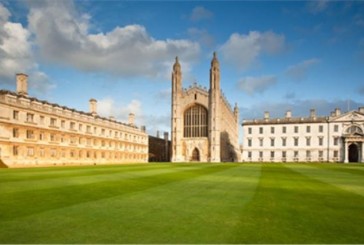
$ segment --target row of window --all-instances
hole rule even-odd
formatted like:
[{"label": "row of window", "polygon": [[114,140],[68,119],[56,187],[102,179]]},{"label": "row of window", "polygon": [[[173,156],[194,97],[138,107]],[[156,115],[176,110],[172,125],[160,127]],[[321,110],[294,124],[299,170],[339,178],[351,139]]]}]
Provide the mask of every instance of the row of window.
[{"label": "row of window", "polygon": [[[313,151],[307,150],[306,151],[306,158],[311,158],[312,156]],[[278,153],[274,151],[270,151],[270,157],[273,158],[278,157],[278,154],[275,153]],[[285,151],[281,151],[281,156],[279,157],[286,158],[287,156],[287,152]],[[299,156],[299,152],[297,151],[293,151],[293,156],[294,158],[298,158]],[[323,158],[324,151],[318,151],[318,156],[319,158]],[[333,157],[338,157],[339,153],[336,149],[334,152],[333,150]],[[253,158],[253,152],[249,151],[248,152],[248,158]],[[259,158],[263,158],[263,151],[259,151],[258,154],[259,154]]]},{"label": "row of window", "polygon": [[[47,140],[49,135],[49,141],[55,143],[65,143],[83,145],[95,147],[95,146],[108,147],[115,147],[115,149],[125,150],[132,151],[141,151],[147,148],[142,146],[131,144],[125,144],[120,142],[105,140],[96,139],[71,136],[65,137],[67,136],[52,133],[48,133],[40,132],[38,140],[43,141]],[[34,140],[36,139],[36,135],[33,130],[28,129],[26,132],[26,139]],[[13,138],[19,138],[19,128],[13,128]]]},{"label": "row of window", "polygon": [[[58,157],[65,158],[77,158],[108,159],[132,159],[141,160],[145,159],[146,155],[145,154],[129,153],[112,152],[104,151],[96,151],[74,150],[61,150],[54,148],[44,148],[26,147],[26,151],[22,155],[29,157],[45,157],[60,158]],[[20,146],[15,145],[13,148],[13,156],[20,156]]]},{"label": "row of window", "polygon": [[[60,120],[56,118],[50,116],[49,123],[49,127],[54,128],[58,128],[65,129],[67,128],[72,131],[78,131],[79,133],[96,134],[107,137],[123,138],[126,140],[146,140],[146,137],[143,137],[122,132],[118,131],[108,130],[94,126],[89,125],[85,125],[82,123],[77,123],[73,121]],[[31,123],[35,123],[35,114],[27,112],[26,115],[26,122]],[[46,120],[44,116],[40,115],[39,118],[39,125],[45,125]],[[13,120],[19,120],[19,111],[13,110]]]},{"label": "row of window", "polygon": [[208,135],[208,115],[207,111],[203,106],[199,105],[194,105],[185,111],[184,116],[184,137],[207,137]]},{"label": "row of window", "polygon": [[[299,146],[299,137],[293,137],[293,145],[295,146]],[[281,140],[281,144],[283,147],[287,146],[287,139],[286,137],[282,137]],[[323,147],[324,137],[318,137],[318,145]],[[333,143],[335,146],[339,145],[339,137],[333,137]],[[274,147],[276,143],[276,138],[270,138],[270,146]],[[311,146],[311,137],[305,137],[306,142],[306,146]],[[249,138],[247,139],[248,147],[252,147],[253,143],[253,139]],[[264,138],[259,138],[259,146],[262,147],[263,147],[264,142]]]},{"label": "row of window", "polygon": [[[278,127],[272,127],[274,126],[270,127],[270,132],[271,134],[275,134]],[[287,126],[282,126],[281,128],[281,132],[282,134],[286,134],[287,132]],[[306,128],[306,133],[311,133],[311,130],[313,126],[309,125],[307,125]],[[318,125],[318,131],[319,133],[323,133],[323,125]],[[264,132],[264,127],[259,127],[258,130],[259,130],[259,134],[263,134],[267,132]],[[299,133],[299,126],[294,126],[293,131],[294,129],[294,133]],[[334,125],[334,132],[338,132],[339,130],[339,125]],[[248,134],[252,134],[253,133],[253,129],[252,127],[248,127]]]}]

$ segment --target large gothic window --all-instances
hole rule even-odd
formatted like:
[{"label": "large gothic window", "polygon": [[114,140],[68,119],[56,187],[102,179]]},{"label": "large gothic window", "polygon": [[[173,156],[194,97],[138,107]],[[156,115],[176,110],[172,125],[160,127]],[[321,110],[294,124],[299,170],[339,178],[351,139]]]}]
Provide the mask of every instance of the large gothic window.
[{"label": "large gothic window", "polygon": [[361,128],[357,126],[354,125],[352,126],[347,129],[347,133],[349,134],[353,134],[357,133],[362,134],[363,132]]},{"label": "large gothic window", "polygon": [[199,105],[195,105],[187,109],[184,113],[184,137],[190,138],[191,137],[207,137],[208,131],[208,116],[207,111],[203,106]]}]

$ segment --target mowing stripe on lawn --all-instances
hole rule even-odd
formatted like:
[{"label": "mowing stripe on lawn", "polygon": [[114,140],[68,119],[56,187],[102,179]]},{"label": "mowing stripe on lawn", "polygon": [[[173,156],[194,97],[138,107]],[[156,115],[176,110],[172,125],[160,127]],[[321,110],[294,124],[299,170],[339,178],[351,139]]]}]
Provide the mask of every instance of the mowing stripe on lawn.
[{"label": "mowing stripe on lawn", "polygon": [[[149,165],[151,166],[135,167],[125,167],[125,169],[118,169],[106,171],[94,171],[90,170],[86,171],[80,171],[79,176],[77,170],[75,170],[71,173],[59,173],[56,177],[53,173],[50,177],[41,176],[37,178],[29,178],[29,176],[25,179],[1,183],[0,188],[0,193],[4,194],[5,193],[18,192],[19,190],[24,191],[47,189],[68,186],[95,183],[105,181],[116,181],[120,179],[127,179],[138,178],[142,176],[151,176],[156,174],[169,173],[181,171],[181,168],[177,168],[173,166],[161,165]],[[195,169],[201,167],[193,166],[191,167],[183,167],[183,171]]]},{"label": "mowing stripe on lawn", "polygon": [[[286,166],[290,168],[295,171],[305,175],[309,177],[335,186],[342,189],[359,195],[364,196],[364,179],[362,175],[358,174],[350,173],[328,169],[318,167],[318,165],[308,165],[304,164],[298,165],[287,164]],[[342,168],[346,168],[343,165]]]},{"label": "mowing stripe on lawn", "polygon": [[3,225],[7,231],[3,236],[0,241],[21,243],[25,242],[40,243],[226,243],[235,231],[236,226],[239,222],[241,211],[254,195],[256,187],[259,182],[260,171],[261,165],[221,165],[214,167],[218,171],[209,171],[205,169],[193,178],[184,178],[177,182],[170,181],[164,185],[156,185],[150,188],[105,199],[92,201],[45,212],[4,222]]},{"label": "mowing stripe on lawn", "polygon": [[[129,179],[124,179],[108,181],[103,181],[95,183],[76,185],[47,189],[43,189],[32,191],[20,191],[12,193],[7,193],[1,194],[0,205],[0,220],[6,220],[54,209],[86,202],[108,198],[119,195],[123,195],[132,192],[140,191],[160,185],[164,185],[170,182],[179,181],[186,179],[197,177],[201,175],[221,171],[218,165],[198,165],[198,168],[194,169],[187,168],[186,172],[182,167],[180,172],[164,173],[158,173],[148,176],[141,176],[137,178]],[[233,167],[233,165],[226,165],[226,168]]]},{"label": "mowing stripe on lawn", "polygon": [[349,165],[340,163],[340,164],[325,163],[323,164],[313,164],[313,166],[325,169],[327,169],[335,171],[345,172],[357,175],[361,175],[364,176],[364,165],[359,166],[357,165]]},{"label": "mowing stripe on lawn", "polygon": [[[131,164],[124,165],[90,166],[64,167],[65,169],[62,167],[44,168],[22,169],[0,169],[0,183],[11,182],[15,182],[25,180],[30,180],[51,179],[67,177],[78,176],[86,176],[119,172],[122,172],[132,170],[148,170],[151,165],[145,164]],[[153,164],[154,168],[171,168],[173,166],[168,166],[160,164]]]},{"label": "mowing stripe on lawn", "polygon": [[278,165],[263,165],[260,182],[255,195],[251,202],[242,211],[240,215],[241,219],[239,226],[235,234],[227,243],[327,243],[364,243],[364,236],[362,230],[364,226],[364,197],[348,192],[336,187],[313,179],[294,170],[295,167],[300,168],[301,165],[295,165],[288,167],[282,164]]}]

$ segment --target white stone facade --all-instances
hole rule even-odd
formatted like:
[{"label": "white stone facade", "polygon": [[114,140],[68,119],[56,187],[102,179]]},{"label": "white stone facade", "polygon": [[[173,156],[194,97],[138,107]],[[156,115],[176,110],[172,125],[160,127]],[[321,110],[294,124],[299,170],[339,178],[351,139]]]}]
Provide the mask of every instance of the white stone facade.
[{"label": "white stone facade", "polygon": [[86,113],[33,98],[27,95],[27,76],[23,74],[17,74],[17,93],[5,90],[0,90],[0,164],[4,167],[20,167],[66,165],[97,164],[127,163],[134,162],[148,162],[148,135],[134,125],[134,114],[129,115],[129,123],[121,123],[112,118],[104,118],[97,115],[97,102],[94,98],[90,100],[90,112]]},{"label": "white stone facade", "polygon": [[242,161],[247,162],[346,162],[364,162],[364,107],[360,107],[357,111],[352,111],[342,114],[338,108],[329,116],[325,117],[317,117],[312,109],[309,117],[292,118],[289,110],[284,118],[269,118],[269,112],[265,112],[264,119],[243,120],[243,140]]},{"label": "white stone facade", "polygon": [[239,115],[237,104],[233,110],[220,90],[220,72],[219,63],[215,53],[211,62],[210,75],[210,89],[203,88],[195,84],[188,89],[182,89],[182,74],[181,67],[177,57],[172,72],[172,118],[171,122],[172,128],[172,155],[171,162],[187,162],[194,161],[209,162],[232,161],[238,161],[240,156],[238,143]]}]

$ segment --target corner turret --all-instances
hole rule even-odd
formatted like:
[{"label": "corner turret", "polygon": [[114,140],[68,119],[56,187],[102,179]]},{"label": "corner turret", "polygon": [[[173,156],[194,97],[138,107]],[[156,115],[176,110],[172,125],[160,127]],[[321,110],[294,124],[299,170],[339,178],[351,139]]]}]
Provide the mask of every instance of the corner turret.
[{"label": "corner turret", "polygon": [[213,57],[211,61],[210,76],[210,89],[215,90],[220,90],[220,72],[219,61],[218,61],[216,52],[214,52],[213,55]]},{"label": "corner turret", "polygon": [[209,142],[210,162],[220,162],[221,158],[220,149],[220,107],[220,96],[221,98],[220,89],[220,74],[219,63],[217,57],[216,52],[214,52],[212,62],[211,60],[210,77],[210,84],[209,107],[210,111],[209,116]]}]

